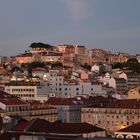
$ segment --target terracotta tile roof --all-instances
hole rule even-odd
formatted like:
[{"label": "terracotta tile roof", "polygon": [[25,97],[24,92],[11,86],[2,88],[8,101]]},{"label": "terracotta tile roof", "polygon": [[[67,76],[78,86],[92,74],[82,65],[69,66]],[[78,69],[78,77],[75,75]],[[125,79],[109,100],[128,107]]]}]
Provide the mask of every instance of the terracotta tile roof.
[{"label": "terracotta tile roof", "polygon": [[18,124],[11,130],[13,131],[24,131],[29,124],[30,122],[24,119],[23,119],[21,120],[20,120]]},{"label": "terracotta tile roof", "polygon": [[140,123],[136,123],[138,124],[134,124],[132,125],[127,127],[120,130],[117,131],[119,132],[129,132],[136,133],[140,133]]},{"label": "terracotta tile roof", "polygon": [[19,132],[5,132],[0,135],[0,140],[12,140],[12,138],[16,138],[14,139],[19,140],[21,135],[24,136],[44,136],[44,138],[46,138],[48,140],[57,140],[55,139],[60,140],[74,140],[80,137],[76,135],[75,136],[71,135],[72,136],[67,135],[69,136],[65,135],[60,136],[62,135],[58,135],[52,134],[54,135],[46,134],[41,134],[33,133]]},{"label": "terracotta tile roof", "polygon": [[117,100],[112,103],[107,105],[106,107],[109,108],[122,108],[135,109],[140,109],[140,100],[134,99],[125,99],[123,100]]},{"label": "terracotta tile roof", "polygon": [[0,93],[0,102],[6,105],[20,105],[25,104],[23,105],[28,104],[28,103],[23,100],[22,100],[19,98],[9,94],[1,90]]},{"label": "terracotta tile roof", "polygon": [[1,99],[6,98],[14,98],[16,97],[7,93],[2,90],[0,90],[0,99],[3,98]]},{"label": "terracotta tile roof", "polygon": [[88,101],[90,100],[83,97],[75,98],[60,98],[52,97],[54,98],[49,98],[47,102],[47,104],[52,105],[62,105],[66,106],[64,105],[69,106],[80,106],[83,105],[81,106],[88,105]]},{"label": "terracotta tile roof", "polygon": [[87,133],[99,131],[105,131],[104,129],[97,127],[87,123],[63,123],[59,121],[52,123],[44,120],[38,119],[34,120],[33,119],[30,125],[26,131],[29,132],[39,132],[52,133],[67,134],[78,134]]},{"label": "terracotta tile roof", "polygon": [[31,110],[36,110],[49,109],[57,109],[54,107],[50,106],[45,102],[42,103],[42,102],[35,100],[28,100],[25,102],[28,102],[31,106]]},{"label": "terracotta tile roof", "polygon": [[98,100],[102,101],[103,100],[115,100],[115,98],[111,97],[98,96],[94,96],[96,97],[93,97],[93,100],[97,101]]},{"label": "terracotta tile roof", "polygon": [[12,132],[18,132],[23,133],[21,132],[28,133],[32,133],[36,134],[37,132],[37,134],[41,133],[42,135],[42,133],[47,134],[79,134],[95,132],[100,131],[105,131],[104,129],[97,127],[87,123],[62,123],[61,121],[57,121],[52,123],[42,119],[35,119],[29,122],[25,120],[21,120],[11,131]]},{"label": "terracotta tile roof", "polygon": [[0,99],[0,102],[6,105],[26,105],[28,103],[18,98],[13,98],[11,99]]},{"label": "terracotta tile roof", "polygon": [[99,100],[102,102],[98,102],[97,99],[94,104],[93,102],[93,106],[90,107],[99,108],[114,108],[129,109],[140,109],[140,100],[134,99],[129,99],[119,100],[115,100],[113,98],[112,102],[111,100],[107,100],[111,102],[107,102],[105,103],[107,104],[103,104],[105,100],[103,101],[104,100]]},{"label": "terracotta tile roof", "polygon": [[123,109],[140,109],[140,100],[136,99],[126,99],[120,100],[114,99],[110,100],[112,99],[102,99],[98,98],[100,99],[97,98],[96,100],[92,100],[95,101],[92,103],[94,104],[88,107],[95,108],[114,108],[118,109],[116,108],[120,109],[118,108]]}]

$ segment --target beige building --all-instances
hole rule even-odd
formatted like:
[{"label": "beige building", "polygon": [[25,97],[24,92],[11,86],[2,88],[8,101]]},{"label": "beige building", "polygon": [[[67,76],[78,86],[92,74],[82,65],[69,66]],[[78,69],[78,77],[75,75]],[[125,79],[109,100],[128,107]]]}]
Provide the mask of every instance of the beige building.
[{"label": "beige building", "polygon": [[134,123],[138,123],[140,120],[140,100],[117,100],[110,104],[104,105],[102,102],[101,104],[97,106],[91,107],[82,108],[81,121],[83,122],[87,122],[100,127],[106,129],[108,133],[113,132],[128,126],[134,124]]},{"label": "beige building", "polygon": [[18,97],[25,100],[38,100],[42,102],[45,101],[49,100],[48,99],[49,94],[48,87],[44,85],[40,85],[40,83],[38,82],[34,82],[28,81],[30,82],[16,81],[12,81],[12,82],[5,84],[5,92],[6,92],[10,94]]},{"label": "beige building", "polygon": [[54,107],[50,107],[46,102],[43,103],[39,101],[31,100],[27,102],[30,104],[30,110],[28,111],[30,115],[25,117],[27,118],[25,119],[29,120],[36,119],[36,118],[40,119],[44,119],[50,122],[56,122],[54,121],[58,120],[58,109]]}]

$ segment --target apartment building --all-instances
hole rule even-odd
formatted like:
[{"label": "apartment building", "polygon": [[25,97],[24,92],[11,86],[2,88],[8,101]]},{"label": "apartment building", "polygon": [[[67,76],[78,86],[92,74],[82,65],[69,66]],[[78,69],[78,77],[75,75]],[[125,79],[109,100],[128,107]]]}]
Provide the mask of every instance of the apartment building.
[{"label": "apartment building", "polygon": [[45,74],[44,80],[46,80],[47,81],[49,85],[48,85],[50,92],[55,93],[56,93],[56,96],[59,97],[66,98],[71,97],[75,97],[81,95],[87,95],[91,96],[102,95],[106,95],[106,91],[104,89],[103,91],[102,85],[97,82],[93,82],[89,80],[83,80],[85,79],[81,80],[69,79],[64,78],[64,77],[61,73],[57,73],[55,72],[53,73],[46,73],[46,76]]},{"label": "apartment building", "polygon": [[127,82],[128,81],[123,78],[115,78],[116,88],[116,92],[119,93],[126,94],[128,89]]},{"label": "apartment building", "polygon": [[130,72],[128,73],[127,74],[127,79],[128,89],[131,89],[136,87],[140,85],[140,74],[138,73]]},{"label": "apartment building", "polygon": [[46,87],[46,85],[42,83],[42,84],[39,82],[35,82],[27,81],[29,82],[21,81],[12,81],[6,84],[5,85],[5,90],[4,88],[5,92],[6,92],[10,94],[21,98],[21,99],[28,100],[40,100],[42,102],[48,100],[49,94],[50,94],[48,90],[47,91],[48,87],[47,85]]},{"label": "apartment building", "polygon": [[95,105],[92,107],[88,107],[82,108],[81,119],[82,122],[87,122],[105,129],[110,133],[126,127],[133,124],[138,123],[140,120],[140,100],[135,99],[129,100],[117,100],[109,104],[106,104],[106,105],[102,103],[97,105]]},{"label": "apartment building", "polygon": [[50,122],[56,122],[54,121],[58,120],[58,109],[54,107],[49,106],[47,103],[48,102],[43,102],[43,103],[39,101],[35,100],[29,100],[27,101],[30,105],[30,110],[28,111],[30,115],[25,117],[24,118],[28,120],[36,119],[36,118],[40,119],[44,119]]}]

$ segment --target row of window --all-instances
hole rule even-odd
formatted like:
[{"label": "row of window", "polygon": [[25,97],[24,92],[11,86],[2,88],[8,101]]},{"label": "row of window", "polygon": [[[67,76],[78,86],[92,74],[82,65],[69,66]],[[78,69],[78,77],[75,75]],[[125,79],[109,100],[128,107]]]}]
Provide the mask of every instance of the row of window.
[{"label": "row of window", "polygon": [[[61,91],[63,89],[61,88],[57,89],[56,87],[56,92],[57,90]],[[65,91],[70,90],[72,90],[70,88],[68,89],[69,88],[65,88]],[[81,90],[79,89],[81,88],[76,88],[77,91]],[[90,90],[93,91],[93,88]],[[56,83],[56,85],[57,85],[57,84]]]},{"label": "row of window", "polygon": [[131,125],[135,123],[136,122],[128,122],[127,120],[126,124],[122,121],[121,122],[111,121],[98,121],[98,124],[103,124],[107,125],[105,124],[111,125]]},{"label": "row of window", "polygon": [[58,78],[54,79],[51,78],[48,80],[52,81],[53,80],[58,81],[56,80],[61,81],[62,81],[62,78]]},{"label": "row of window", "polygon": [[124,114],[140,114],[140,110],[138,109],[125,109],[127,110],[123,109],[113,109],[115,110],[111,109],[101,109],[103,110],[93,109],[90,108],[82,111],[85,113],[102,113],[115,114],[121,114],[119,115]]},{"label": "row of window", "polygon": [[14,96],[21,97],[25,97],[34,98],[36,96],[32,94],[13,94]]},{"label": "row of window", "polygon": [[29,109],[29,107],[27,106],[12,106],[14,107],[9,107],[8,106],[7,111],[11,112],[22,111],[28,111]]}]

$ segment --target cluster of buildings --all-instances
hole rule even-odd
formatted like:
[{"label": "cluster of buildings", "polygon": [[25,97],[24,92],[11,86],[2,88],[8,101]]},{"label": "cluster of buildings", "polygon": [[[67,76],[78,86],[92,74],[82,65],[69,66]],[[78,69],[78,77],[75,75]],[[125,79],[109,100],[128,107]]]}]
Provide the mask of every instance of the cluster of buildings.
[{"label": "cluster of buildings", "polygon": [[[124,63],[130,58],[137,58],[139,63],[139,55],[134,56],[124,53],[118,53],[114,54],[110,52],[107,52],[101,49],[89,49],[84,46],[72,45],[62,44],[64,45],[53,46],[48,44],[38,43],[31,43],[31,49],[14,57],[1,59],[0,74],[0,114],[1,120],[0,124],[1,132],[0,139],[21,140],[36,140],[55,139],[56,137],[60,139],[67,138],[75,139],[112,136],[113,138],[132,139],[140,138],[140,132],[136,131],[138,129],[131,129],[134,128],[140,128],[139,122],[140,120],[140,73],[132,71],[128,69],[113,69],[111,64],[118,63]],[[55,63],[55,67],[51,66]]]},{"label": "cluster of buildings", "polygon": [[50,62],[52,63],[55,62],[62,62],[63,64],[64,65],[72,67],[76,65],[74,64],[83,64],[88,63],[86,64],[92,65],[93,63],[102,62],[116,63],[120,62],[121,63],[125,62],[130,58],[138,57],[137,58],[139,61],[139,55],[136,56],[125,53],[114,53],[106,51],[102,49],[90,49],[85,46],[81,45],[74,45],[62,44],[57,46],[53,46],[48,44],[38,43],[32,43],[30,46],[31,50],[26,51],[16,56],[16,61],[20,63],[30,63],[34,61]]}]

